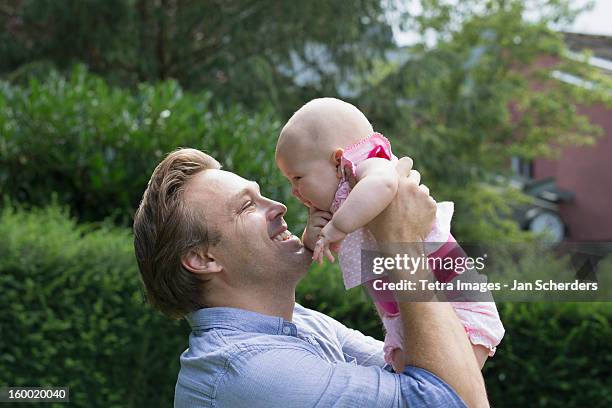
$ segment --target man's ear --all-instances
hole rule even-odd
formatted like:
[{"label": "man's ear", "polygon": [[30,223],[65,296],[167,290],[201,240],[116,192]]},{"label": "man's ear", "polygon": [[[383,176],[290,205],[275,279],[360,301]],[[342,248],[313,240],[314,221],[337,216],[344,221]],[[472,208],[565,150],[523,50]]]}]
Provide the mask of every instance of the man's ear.
[{"label": "man's ear", "polygon": [[219,272],[223,270],[223,267],[208,253],[192,249],[186,255],[182,257],[181,262],[186,269],[197,274],[206,274]]}]

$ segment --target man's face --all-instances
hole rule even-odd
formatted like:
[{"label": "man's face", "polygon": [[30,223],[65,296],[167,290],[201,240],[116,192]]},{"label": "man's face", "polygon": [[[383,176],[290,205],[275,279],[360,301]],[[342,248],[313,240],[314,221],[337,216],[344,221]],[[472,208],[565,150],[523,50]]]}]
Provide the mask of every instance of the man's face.
[{"label": "man's face", "polygon": [[283,219],[286,209],[284,205],[261,196],[258,185],[233,173],[221,170],[209,169],[198,174],[187,184],[186,199],[188,205],[200,205],[210,228],[219,232],[221,236],[220,242],[207,250],[223,268],[223,278],[233,287],[273,286],[290,284],[294,286],[306,272],[311,261],[311,253],[304,248],[300,240],[289,232]]}]

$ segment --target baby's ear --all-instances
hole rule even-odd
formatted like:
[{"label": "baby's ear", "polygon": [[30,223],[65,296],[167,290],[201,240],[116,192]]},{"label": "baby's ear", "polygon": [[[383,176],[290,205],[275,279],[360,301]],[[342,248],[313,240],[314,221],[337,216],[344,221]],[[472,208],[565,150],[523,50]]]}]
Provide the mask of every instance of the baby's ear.
[{"label": "baby's ear", "polygon": [[342,148],[338,148],[336,149],[335,149],[331,156],[331,159],[332,163],[336,168],[336,175],[339,180],[343,178],[343,172],[341,166],[341,158],[343,154],[343,150]]},{"label": "baby's ear", "polygon": [[344,151],[342,148],[338,148],[332,153],[332,157],[331,158],[334,165],[336,166],[340,165],[342,156]]}]

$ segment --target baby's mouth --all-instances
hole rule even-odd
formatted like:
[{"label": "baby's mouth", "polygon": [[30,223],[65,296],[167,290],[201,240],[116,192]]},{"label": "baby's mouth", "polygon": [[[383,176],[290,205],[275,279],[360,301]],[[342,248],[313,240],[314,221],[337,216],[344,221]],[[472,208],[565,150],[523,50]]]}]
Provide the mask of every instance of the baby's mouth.
[{"label": "baby's mouth", "polygon": [[299,196],[295,196],[301,204],[302,204],[307,207],[312,207],[312,203],[309,201]]}]

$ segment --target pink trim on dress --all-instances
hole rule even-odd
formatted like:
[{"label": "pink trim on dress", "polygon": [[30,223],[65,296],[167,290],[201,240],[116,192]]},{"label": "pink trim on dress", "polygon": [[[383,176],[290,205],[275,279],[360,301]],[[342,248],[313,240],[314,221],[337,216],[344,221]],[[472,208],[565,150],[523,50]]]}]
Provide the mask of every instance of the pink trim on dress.
[{"label": "pink trim on dress", "polygon": [[[403,335],[398,305],[392,292],[388,291],[375,291],[372,286],[374,279],[389,280],[386,276],[368,276],[367,271],[361,271],[361,253],[362,249],[377,250],[376,240],[365,227],[347,235],[340,246],[339,261],[346,289],[364,284],[373,299],[385,327],[386,333],[384,347],[385,361],[390,364],[393,351],[402,347]],[[489,354],[491,357],[504,334],[504,330],[494,303],[478,302],[451,302],[472,344],[482,344],[489,349]],[[330,211],[334,214],[350,194],[352,188],[351,181],[356,182],[356,166],[369,158],[383,158],[393,161],[398,159],[392,154],[390,142],[381,133],[375,133],[370,136],[350,146],[344,150],[340,163],[342,175]],[[451,202],[437,203],[436,218],[432,230],[425,240],[427,257],[459,257],[466,255],[450,233],[450,224],[454,208]],[[448,282],[459,274],[454,271],[439,271],[434,268],[433,273],[440,282]]]}]

